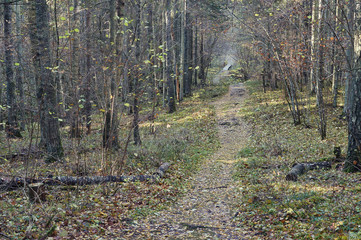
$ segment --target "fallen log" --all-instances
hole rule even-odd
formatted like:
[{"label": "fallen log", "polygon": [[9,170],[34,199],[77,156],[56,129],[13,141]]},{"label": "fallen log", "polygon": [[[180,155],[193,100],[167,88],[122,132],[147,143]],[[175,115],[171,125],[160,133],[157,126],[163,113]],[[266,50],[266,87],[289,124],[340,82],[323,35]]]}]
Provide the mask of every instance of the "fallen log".
[{"label": "fallen log", "polygon": [[298,177],[299,176],[306,173],[306,172],[310,170],[321,169],[327,169],[325,170],[331,169],[331,162],[317,162],[313,163],[300,163],[294,164],[292,168],[286,176],[286,180],[289,181],[297,181]]},{"label": "fallen log", "polygon": [[36,179],[32,178],[23,178],[19,177],[7,178],[0,178],[0,191],[12,191],[30,184],[41,183],[45,185],[53,185],[51,186],[60,185],[92,185],[105,183],[112,182],[126,182],[149,181],[156,180],[163,177],[165,173],[171,165],[168,163],[164,163],[151,175],[125,176],[90,176],[80,177],[64,176],[54,177],[50,176],[45,178],[40,178]]}]

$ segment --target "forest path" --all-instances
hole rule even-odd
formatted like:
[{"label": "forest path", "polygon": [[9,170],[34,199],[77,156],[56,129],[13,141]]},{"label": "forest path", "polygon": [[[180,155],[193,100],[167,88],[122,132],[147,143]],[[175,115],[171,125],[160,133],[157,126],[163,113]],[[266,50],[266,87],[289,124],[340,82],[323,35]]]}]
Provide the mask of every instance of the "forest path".
[{"label": "forest path", "polygon": [[222,35],[221,39],[218,44],[216,49],[217,49],[219,57],[219,61],[225,63],[225,65],[221,71],[217,73],[215,77],[212,79],[212,83],[215,84],[220,84],[220,82],[223,78],[229,74],[229,70],[236,65],[237,65],[238,60],[237,49],[239,48],[237,41],[234,40],[239,38],[238,37],[239,33],[240,35],[240,30],[235,27],[232,27],[228,29],[226,33]]},{"label": "forest path", "polygon": [[236,197],[239,196],[239,187],[232,179],[233,166],[237,152],[245,146],[247,142],[247,126],[237,114],[246,96],[246,92],[243,84],[237,84],[231,86],[228,94],[212,103],[215,108],[218,125],[218,132],[221,146],[216,153],[202,163],[199,172],[194,175],[192,180],[193,184],[192,188],[170,208],[159,212],[155,215],[141,220],[124,230],[123,239],[246,239],[250,237],[233,219],[236,213],[236,205],[240,204]]}]

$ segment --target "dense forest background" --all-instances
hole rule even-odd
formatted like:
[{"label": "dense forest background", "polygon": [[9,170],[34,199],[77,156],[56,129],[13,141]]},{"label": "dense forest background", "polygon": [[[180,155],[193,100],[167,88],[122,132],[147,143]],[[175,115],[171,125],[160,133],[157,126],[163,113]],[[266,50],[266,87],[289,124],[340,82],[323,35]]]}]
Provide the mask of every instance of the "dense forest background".
[{"label": "dense forest background", "polygon": [[[350,120],[349,157],[358,162],[358,97],[358,19],[357,4],[353,1],[250,1],[138,1],[134,2],[118,1],[99,2],[93,1],[4,1],[2,16],[3,47],[0,121],[8,137],[20,137],[25,130],[36,139],[30,146],[39,146],[45,149],[47,161],[56,161],[64,156],[61,129],[68,131],[67,138],[79,139],[91,133],[95,116],[102,116],[102,148],[119,150],[119,123],[122,116],[133,116],[132,131],[134,142],[138,146],[142,142],[138,123],[146,119],[153,121],[158,107],[167,107],[169,113],[176,111],[176,103],[193,94],[191,90],[207,86],[208,73],[212,60],[217,54],[217,42],[227,30],[236,28],[239,33],[231,36],[236,45],[241,77],[249,79],[249,75],[262,79],[264,90],[284,89],[294,124],[310,125],[309,106],[314,103],[309,98],[315,93],[319,117],[318,127],[322,140],[328,136],[324,108],[330,104],[334,107],[343,105],[345,117]],[[346,167],[351,171],[356,170],[357,163]]]},{"label": "dense forest background", "polygon": [[[207,70],[211,63],[212,51],[221,30],[226,28],[222,23],[225,19],[221,12],[221,2],[209,2],[205,3],[173,1],[108,1],[104,2],[90,1],[14,1],[4,1],[3,6],[3,48],[1,102],[2,109],[0,119],[3,128],[7,129],[8,137],[20,137],[20,131],[27,130],[38,136],[39,140],[31,144],[45,147],[48,161],[55,161],[62,158],[64,153],[60,128],[68,128],[68,138],[78,138],[91,133],[94,122],[92,115],[103,116],[103,149],[119,149],[119,120],[124,114],[133,116],[134,143],[140,146],[139,122],[146,119],[140,119],[139,111],[148,108],[147,118],[151,120],[156,113],[156,108],[168,106],[170,112],[176,111],[176,102],[191,94],[193,86],[205,86]],[[212,22],[217,17],[221,23],[217,24]],[[35,127],[40,131],[32,131]]]},{"label": "dense forest background", "polygon": [[[269,95],[276,92],[287,107],[288,121],[297,129],[317,129],[318,134],[311,137],[320,141],[332,141],[334,151],[344,172],[359,172],[361,165],[361,82],[360,59],[361,39],[360,2],[353,0],[296,0],[292,1],[272,0],[239,1],[235,0],[108,0],[104,1],[90,0],[1,0],[0,5],[0,37],[0,117],[0,163],[1,189],[7,191],[11,181],[11,189],[27,179],[48,178],[55,176],[106,176],[139,175],[146,176],[166,162],[176,165],[180,173],[174,181],[178,183],[187,175],[181,172],[196,166],[196,161],[212,153],[217,147],[214,112],[205,102],[224,94],[230,82],[247,82],[250,87],[257,83],[263,93],[258,95],[260,108],[264,105],[273,107],[274,113],[258,120],[264,122],[276,117],[283,107]],[[347,144],[341,145],[335,134],[341,131],[347,136]],[[226,85],[217,73],[222,69],[230,72]],[[175,196],[178,190],[166,190]],[[265,104],[261,99],[269,99]]]}]

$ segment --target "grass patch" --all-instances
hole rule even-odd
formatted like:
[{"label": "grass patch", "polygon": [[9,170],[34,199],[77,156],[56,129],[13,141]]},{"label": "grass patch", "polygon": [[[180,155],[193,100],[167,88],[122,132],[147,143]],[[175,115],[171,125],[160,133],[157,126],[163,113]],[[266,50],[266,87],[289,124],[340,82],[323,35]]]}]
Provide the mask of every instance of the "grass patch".
[{"label": "grass patch", "polygon": [[311,128],[307,128],[303,126],[294,126],[282,91],[276,91],[263,93],[258,82],[252,81],[246,82],[250,95],[242,109],[239,113],[249,124],[251,131],[248,147],[239,150],[239,153],[235,156],[238,161],[235,165],[236,172],[233,177],[239,182],[241,200],[238,206],[239,215],[237,219],[240,225],[247,226],[262,239],[281,239],[285,238],[296,239],[361,239],[361,206],[359,186],[360,173],[348,174],[338,171],[334,167],[329,171],[318,170],[309,172],[299,178],[298,182],[286,182],[285,177],[294,162],[312,162],[333,157],[333,146],[341,146],[342,152],[346,152],[347,144],[347,131],[346,122],[338,117],[342,114],[342,108],[335,108],[327,107],[327,139],[323,141],[320,140],[317,128],[317,110],[313,104],[309,109]]},{"label": "grass patch", "polygon": [[239,158],[244,158],[251,157],[254,153],[254,149],[251,149],[250,147],[246,147],[242,149],[237,153],[236,157]]}]

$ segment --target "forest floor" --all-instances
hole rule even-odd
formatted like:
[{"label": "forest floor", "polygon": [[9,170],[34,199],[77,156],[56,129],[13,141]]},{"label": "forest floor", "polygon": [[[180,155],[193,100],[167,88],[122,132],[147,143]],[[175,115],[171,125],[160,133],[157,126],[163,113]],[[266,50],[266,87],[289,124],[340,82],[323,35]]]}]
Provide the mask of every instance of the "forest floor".
[{"label": "forest floor", "polygon": [[[29,203],[26,188],[8,192],[0,192],[0,239],[161,239],[361,239],[361,173],[348,174],[341,171],[342,163],[334,160],[333,147],[340,146],[344,154],[347,148],[346,121],[341,117],[342,109],[327,105],[327,118],[328,134],[326,140],[320,140],[317,127],[318,119],[316,106],[302,103],[302,110],[308,113],[308,125],[294,125],[282,90],[268,91],[264,93],[260,82],[249,80],[243,84],[231,85],[229,93],[224,95],[228,88],[224,84],[197,91],[179,105],[175,113],[160,112],[152,126],[147,120],[141,123],[143,142],[141,147],[130,145],[122,174],[129,175],[149,174],[164,162],[169,162],[171,166],[165,177],[156,182],[133,182],[83,186],[48,186],[46,200],[40,203]],[[87,174],[95,176],[112,173],[112,165],[118,158],[119,152],[110,155],[105,169],[99,170],[101,163],[101,123],[94,126],[93,135],[81,138],[80,146],[90,150],[82,154],[71,155],[71,150],[78,150],[65,143],[68,155],[64,163],[45,164],[42,158],[30,159],[28,168],[27,159],[9,159],[0,165],[0,176],[23,176],[27,170],[30,176],[46,176],[50,173],[56,176],[78,176],[75,166],[86,166]],[[332,161],[332,169],[310,171],[299,177],[296,182],[286,181],[285,177],[294,163],[313,162]],[[11,151],[28,140],[8,140]],[[125,140],[128,132],[124,126],[121,137]]]},{"label": "forest floor", "polygon": [[243,84],[235,84],[230,86],[229,93],[215,101],[211,103],[215,108],[219,138],[221,146],[214,155],[206,159],[201,163],[200,170],[191,178],[192,184],[183,197],[170,207],[144,219],[138,220],[136,224],[132,224],[123,230],[125,239],[245,239],[252,236],[233,220],[237,214],[236,207],[239,203],[237,198],[239,190],[237,184],[232,178],[234,169],[235,157],[238,151],[246,146],[248,135],[248,128],[246,123],[240,119],[238,113],[247,95]]}]

